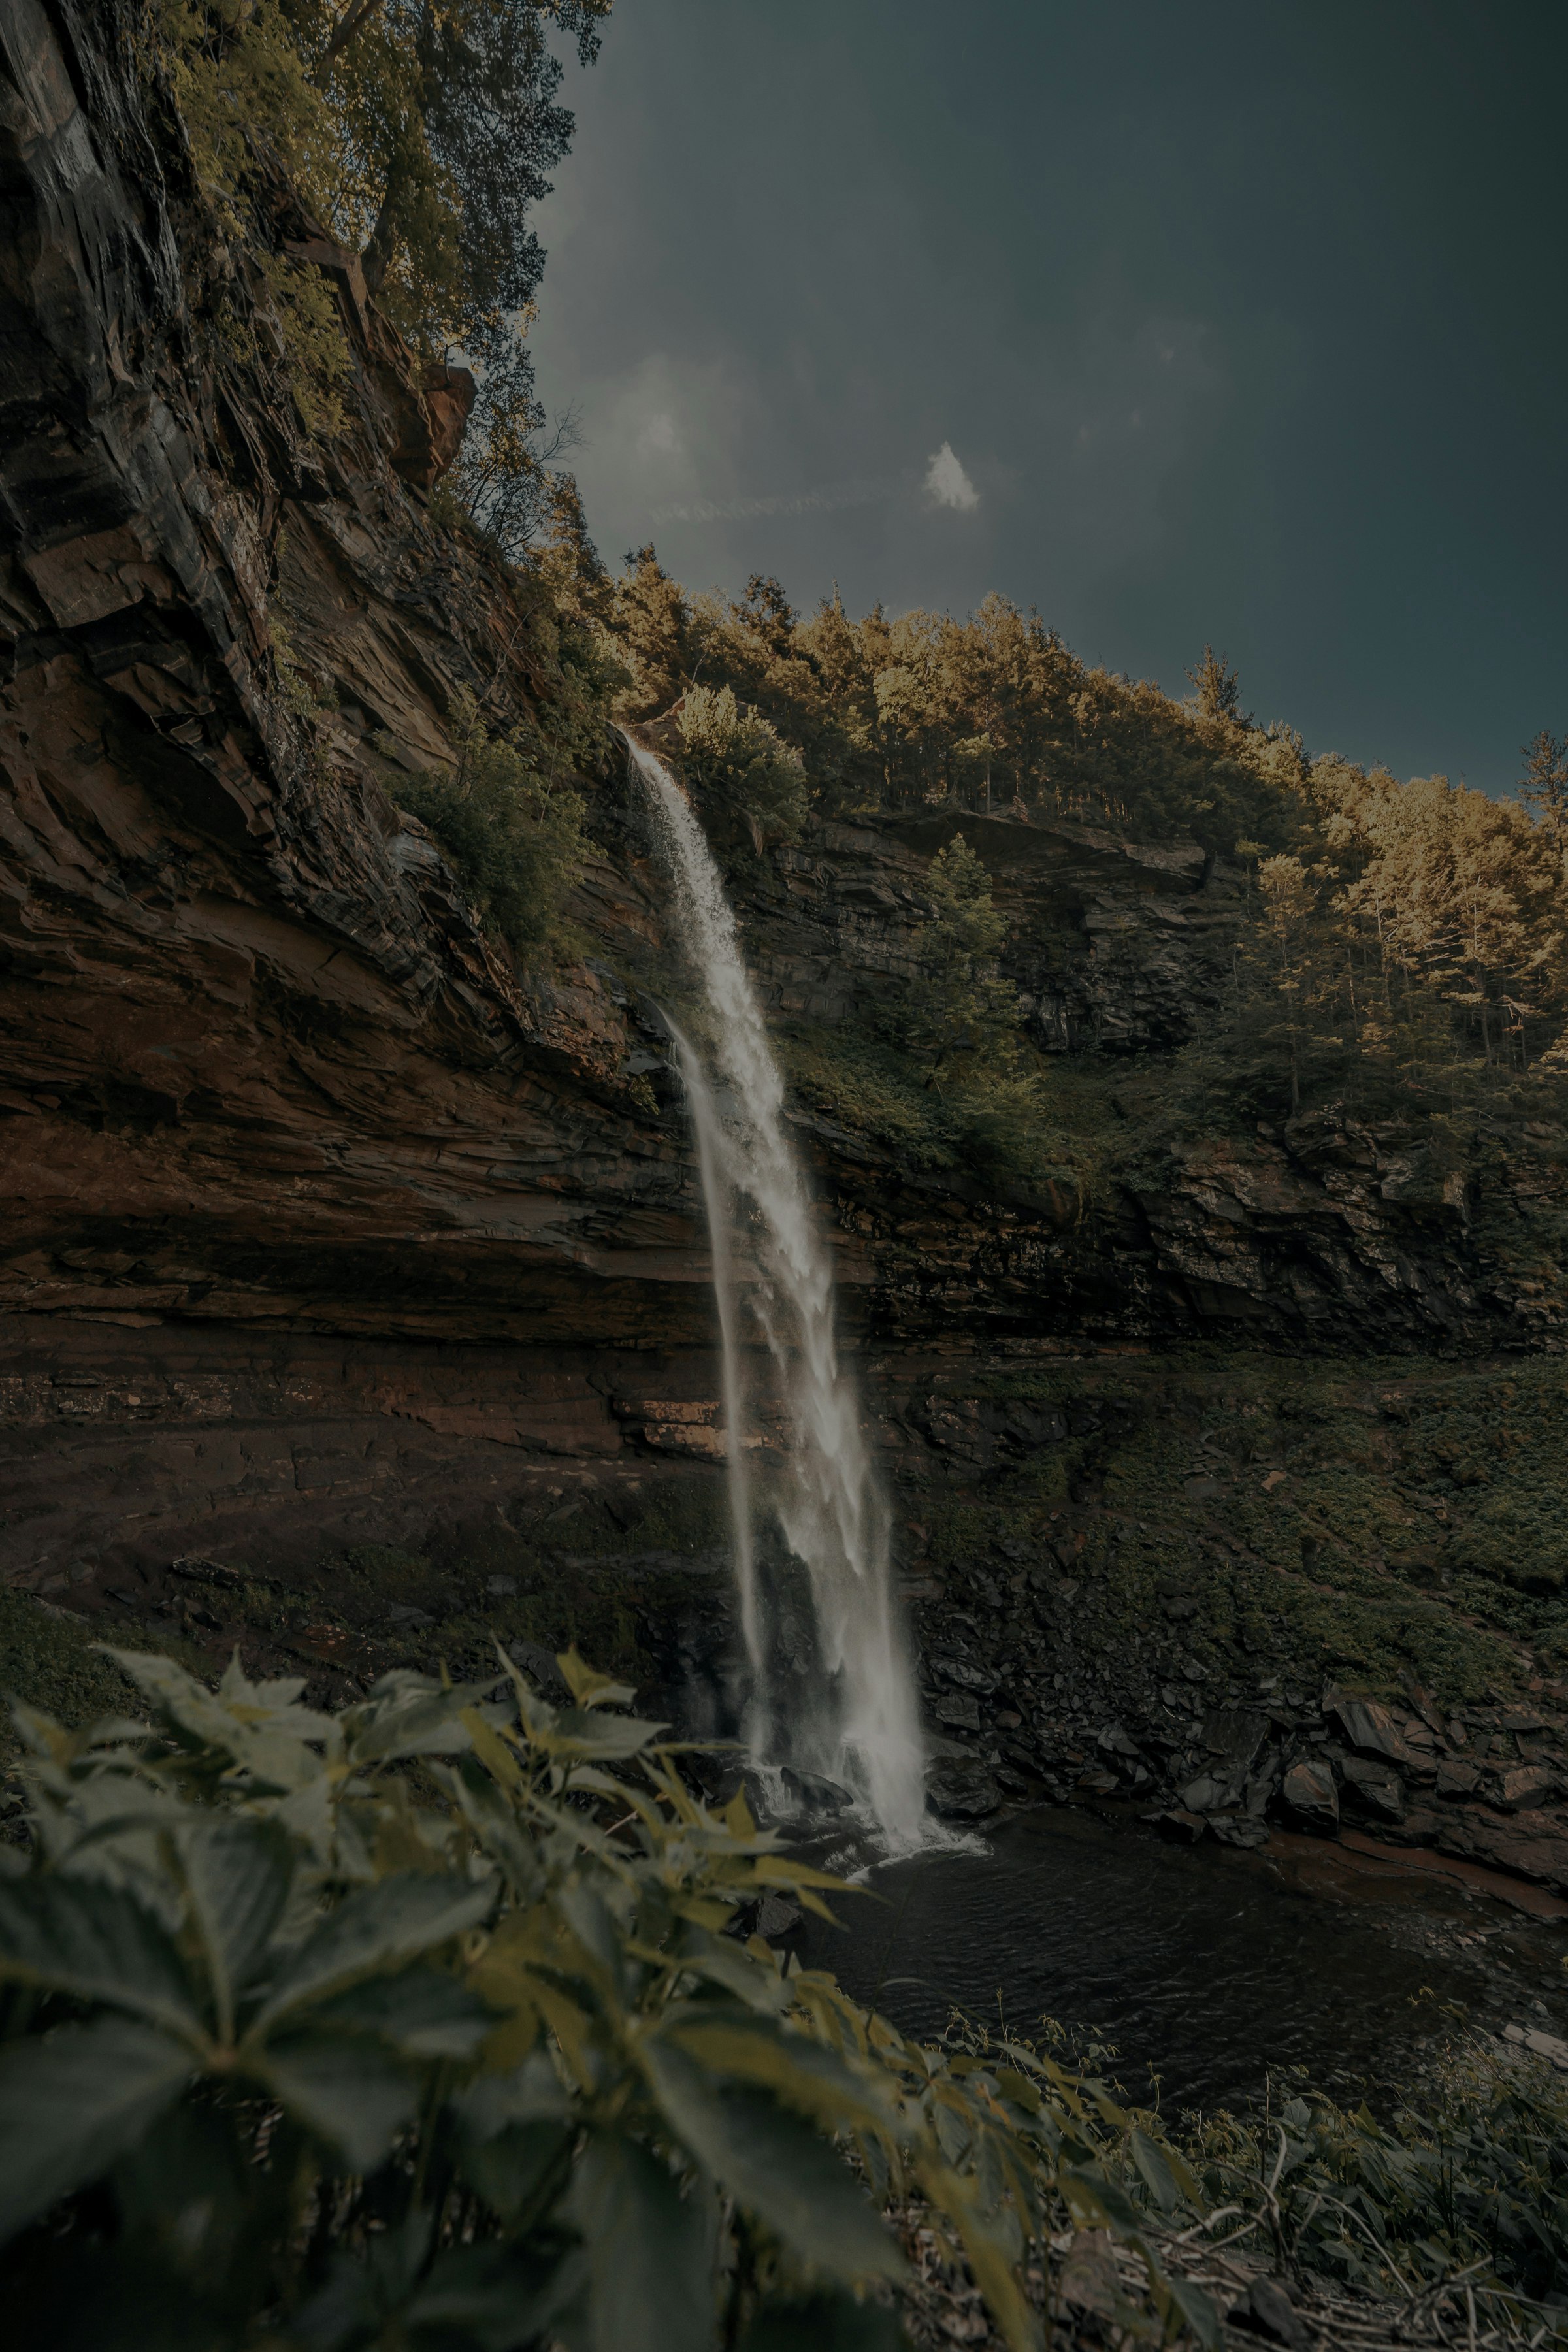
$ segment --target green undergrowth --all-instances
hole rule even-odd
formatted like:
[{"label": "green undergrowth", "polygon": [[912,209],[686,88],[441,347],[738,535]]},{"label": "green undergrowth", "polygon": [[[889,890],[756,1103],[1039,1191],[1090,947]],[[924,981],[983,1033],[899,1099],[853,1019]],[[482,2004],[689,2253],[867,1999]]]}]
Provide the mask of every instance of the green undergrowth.
[{"label": "green undergrowth", "polygon": [[1104,1103],[1095,1083],[1077,1072],[1068,1076],[1031,1051],[1021,1051],[1016,1067],[960,1070],[938,1083],[922,1059],[901,1049],[893,1037],[902,1022],[896,1008],[871,1024],[790,1024],[778,1035],[781,1057],[793,1089],[805,1105],[851,1132],[863,1136],[910,1168],[963,1174],[1009,1197],[1047,1198],[1055,1208],[1065,1196],[1075,1216],[1103,1195],[1110,1171]]},{"label": "green undergrowth", "polygon": [[747,1930],[760,1901],[776,1891],[817,1912],[855,1894],[786,1852],[736,1796],[721,1814],[692,1794],[655,1727],[626,1712],[636,1694],[565,1653],[555,1662],[573,1703],[558,1708],[511,1668],[466,1686],[401,1673],[332,1715],[304,1706],[300,1681],[251,1682],[234,1664],[215,1693],[162,1657],[116,1653],[144,1711],[78,1732],[23,1709],[31,1842],[0,1870],[0,2266],[13,2322],[30,2341],[110,2342],[130,2311],[149,2341],[287,2352],[514,2352],[562,2343],[580,2352],[695,2352],[818,2339],[894,2352],[907,2257],[879,2209],[917,2199],[950,2257],[968,2267],[1013,2352],[1041,2343],[1031,2283],[1064,2225],[1113,2230],[1140,2262],[1124,2326],[1153,2345],[1194,2328],[1217,2352],[1215,2307],[1161,2259],[1173,2220],[1196,2210],[1200,2185],[1157,2121],[1028,2042],[967,2034],[918,2045]]},{"label": "green undergrowth", "polygon": [[1452,1702],[1517,1684],[1529,1658],[1549,1674],[1568,1665],[1568,1366],[1550,1358],[1472,1367],[1407,1359],[1353,1363],[1290,1362],[1205,1350],[1142,1360],[1059,1363],[971,1378],[965,1391],[992,1404],[1055,1413],[1061,1434],[965,1482],[965,1491],[921,1497],[933,1566],[960,1569],[1008,1538],[1042,1541],[1060,1527],[1072,1530],[1075,1565],[1107,1637],[1140,1622],[1155,1595],[1178,1579],[1202,1599],[1191,1637],[1215,1653],[1328,1674],[1389,1694],[1413,1675]]},{"label": "green undergrowth", "polygon": [[[1211,2207],[1262,2212],[1278,2268],[1326,2273],[1353,2288],[1415,2294],[1431,2279],[1436,2259],[1454,2260],[1462,2246],[1480,2274],[1505,2278],[1533,2298],[1561,2297],[1568,2281],[1568,2083],[1547,2060],[1500,2056],[1488,2046],[1461,2042],[1440,2055],[1387,2122],[1376,2121],[1364,2105],[1350,2111],[1297,2081],[1243,2116],[1222,2113],[1194,2124],[1184,2144]],[[1568,2314],[1557,2307],[1531,2316],[1558,2338],[1568,2332]]]},{"label": "green undergrowth", "polygon": [[1392,2297],[1464,2295],[1535,2345],[1564,2323],[1548,2305],[1568,2277],[1568,2089],[1544,2065],[1477,2044],[1447,2053],[1389,2123],[1302,2092],[1254,2115],[1192,2118],[1174,2135],[1051,2026],[1008,2035],[956,2016],[940,2040],[918,2044],[749,1930],[760,1901],[776,1891],[816,1911],[866,1896],[797,1860],[734,1799],[720,1812],[690,1790],[677,1749],[628,1711],[636,1694],[565,1652],[554,1662],[572,1704],[558,1707],[510,1667],[465,1685],[399,1672],[335,1713],[306,1707],[300,1680],[252,1682],[234,1664],[215,1691],[164,1657],[114,1653],[132,1705],[84,1731],[22,1708],[27,1838],[0,1855],[0,2282],[18,2336],[69,2345],[153,2341],[231,2352],[770,2352],[805,2341],[897,2352],[908,2256],[889,2216],[925,2225],[1014,2352],[1041,2352],[1058,2240],[1106,2231],[1129,2257],[1111,2282],[1120,2343],[1222,2345],[1219,2312],[1184,2272],[1219,2227],[1291,2274]]},{"label": "green undergrowth", "polygon": [[[18,1697],[76,1726],[125,1705],[131,1689],[114,1665],[95,1645],[87,1624],[42,1604],[29,1593],[0,1585],[0,1697]],[[10,1765],[20,1751],[7,1713],[0,1725],[0,1764]]]}]

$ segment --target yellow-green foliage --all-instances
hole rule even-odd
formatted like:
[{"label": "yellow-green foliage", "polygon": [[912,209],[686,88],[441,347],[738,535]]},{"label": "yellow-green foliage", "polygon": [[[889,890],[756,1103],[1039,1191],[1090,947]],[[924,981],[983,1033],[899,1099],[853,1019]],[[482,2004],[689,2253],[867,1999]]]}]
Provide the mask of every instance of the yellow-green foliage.
[{"label": "yellow-green foliage", "polygon": [[264,355],[268,329],[275,337],[303,424],[311,433],[334,434],[344,423],[340,392],[348,373],[348,355],[334,293],[319,270],[263,245],[255,236],[244,189],[253,163],[250,138],[259,131],[272,139],[289,170],[307,178],[327,134],[327,121],[321,95],[311,87],[289,16],[270,0],[248,7],[228,0],[161,0],[161,54],[187,131],[196,174],[226,237],[249,258],[248,302],[227,290],[217,297],[216,330],[236,356],[251,362]]},{"label": "yellow-green foliage", "polygon": [[752,706],[740,704],[728,685],[713,690],[697,684],[686,691],[679,715],[685,764],[700,785],[729,799],[754,822],[763,839],[797,840],[808,808],[807,784],[801,757]]},{"label": "yellow-green foliage", "polygon": [[1243,1108],[1251,1118],[1329,1092],[1443,1110],[1472,1063],[1493,1079],[1550,1061],[1568,1019],[1568,897],[1558,803],[1536,790],[1527,809],[1434,777],[1405,782],[1331,754],[1310,762],[1288,725],[1258,726],[1241,710],[1234,676],[1206,655],[1186,699],[1083,663],[1036,616],[993,594],[966,620],[920,611],[852,618],[836,597],[803,618],[776,581],[753,576],[741,600],[687,596],[647,546],[637,551],[605,615],[634,678],[624,703],[632,717],[664,710],[696,676],[752,704],[803,756],[823,810],[842,814],[928,804],[1082,821],[1146,838],[1190,835],[1252,877],[1232,989],[1215,1013],[1204,1086],[1268,1096]]}]

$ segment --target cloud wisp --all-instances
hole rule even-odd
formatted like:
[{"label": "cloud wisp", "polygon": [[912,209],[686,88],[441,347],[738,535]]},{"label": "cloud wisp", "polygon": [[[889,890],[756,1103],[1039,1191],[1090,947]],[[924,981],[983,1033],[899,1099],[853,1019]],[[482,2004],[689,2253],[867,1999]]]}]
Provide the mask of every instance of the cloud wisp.
[{"label": "cloud wisp", "polygon": [[856,479],[825,485],[805,491],[766,497],[666,504],[654,510],[651,520],[659,525],[670,522],[706,523],[835,511],[847,508],[875,503],[897,495],[908,484],[895,478]]},{"label": "cloud wisp", "polygon": [[939,450],[931,456],[925,479],[927,496],[937,505],[962,511],[973,510],[979,504],[979,494],[949,442],[944,440]]}]

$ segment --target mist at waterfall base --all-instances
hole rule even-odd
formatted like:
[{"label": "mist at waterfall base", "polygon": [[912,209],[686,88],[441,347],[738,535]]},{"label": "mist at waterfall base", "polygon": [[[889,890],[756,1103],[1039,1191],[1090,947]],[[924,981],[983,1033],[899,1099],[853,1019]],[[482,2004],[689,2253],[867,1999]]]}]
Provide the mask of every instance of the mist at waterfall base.
[{"label": "mist at waterfall base", "polygon": [[[657,755],[628,736],[630,755],[648,793],[658,846],[671,875],[683,942],[700,987],[699,1040],[671,1027],[695,1132],[710,1235],[721,1341],[727,1466],[741,1621],[751,1684],[746,1737],[760,1770],[785,1790],[807,1773],[844,1788],[890,1853],[914,1852],[928,1835],[918,1702],[892,1584],[888,1513],[862,1437],[859,1396],[837,1352],[833,1272],[803,1168],[786,1130],[784,1085],[741,950],[734,918],[704,834],[682,791]],[[743,1318],[757,1327],[771,1359],[784,1443],[769,1453],[764,1478],[752,1474]],[[759,1541],[759,1520],[765,1510],[783,1542]]]}]

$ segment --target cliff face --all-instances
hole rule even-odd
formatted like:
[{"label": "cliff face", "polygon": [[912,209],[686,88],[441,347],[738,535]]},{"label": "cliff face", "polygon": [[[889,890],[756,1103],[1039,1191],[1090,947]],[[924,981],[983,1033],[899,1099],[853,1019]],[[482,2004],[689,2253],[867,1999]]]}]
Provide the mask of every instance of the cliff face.
[{"label": "cliff face", "polygon": [[[465,688],[503,723],[547,690],[552,623],[543,604],[470,537],[437,525],[426,495],[456,446],[471,388],[460,372],[423,370],[367,299],[358,268],[277,185],[277,239],[335,289],[353,364],[342,434],[311,437],[259,332],[246,350],[213,330],[218,302],[265,324],[265,295],[204,211],[174,116],[140,78],[114,14],[10,0],[0,5],[0,1164],[8,1212],[0,1239],[0,1576],[92,1611],[190,1552],[297,1575],[344,1546],[513,1542],[552,1574],[565,1553],[524,1534],[591,1494],[600,1556],[708,1562],[720,1444],[700,1195],[653,1006],[627,976],[662,954],[663,886],[611,746],[584,784],[597,844],[571,913],[596,952],[568,970],[521,977],[481,928],[427,833],[397,810],[387,785],[452,759],[451,713]],[[916,1171],[827,1119],[801,1114],[889,1461],[905,1504],[900,1543],[916,1595],[957,1605],[996,1530],[976,1521],[973,1559],[931,1535],[932,1513],[1023,1509],[993,1485],[1044,1460],[1075,1409],[1027,1392],[1032,1369],[1215,1337],[1260,1349],[1496,1351],[1557,1345],[1561,1296],[1530,1223],[1562,1190],[1560,1136],[1500,1140],[1483,1188],[1402,1132],[1327,1113],[1245,1142],[1195,1137],[1126,1162],[1093,1205],[1065,1181],[1009,1199],[952,1174]],[[1014,927],[1008,963],[1044,1048],[1148,1069],[1211,1020],[1227,977],[1244,877],[1190,845],[1147,845],[1070,825],[963,818]],[[936,815],[830,825],[746,868],[739,908],[761,987],[780,1016],[830,1027],[914,969],[926,865],[954,823]],[[1103,1472],[1074,1456],[1061,1495],[1091,1534],[1108,1513]]]}]

